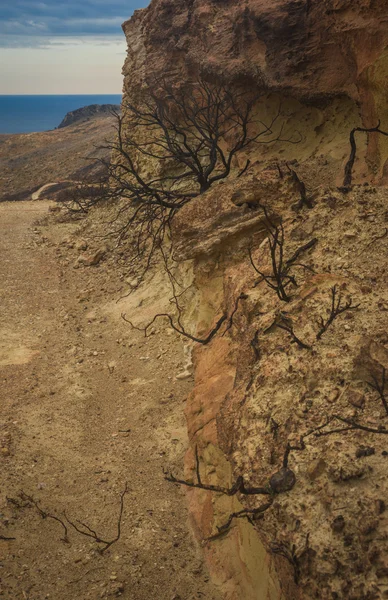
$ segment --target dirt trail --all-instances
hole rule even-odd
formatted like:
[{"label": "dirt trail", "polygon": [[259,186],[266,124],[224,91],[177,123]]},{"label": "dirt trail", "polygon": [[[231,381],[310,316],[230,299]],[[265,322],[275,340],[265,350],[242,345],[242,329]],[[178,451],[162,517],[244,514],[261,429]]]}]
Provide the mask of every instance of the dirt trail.
[{"label": "dirt trail", "polygon": [[[165,465],[180,469],[186,444],[186,428],[183,416],[183,403],[191,384],[174,378],[184,363],[182,346],[175,336],[155,335],[146,341],[138,332],[130,332],[118,315],[106,309],[118,296],[117,282],[105,266],[74,269],[61,242],[70,232],[71,226],[64,224],[40,228],[34,226],[35,221],[48,212],[46,202],[0,203],[0,450],[0,536],[16,538],[9,541],[0,538],[0,598],[31,600],[84,600],[119,596],[133,600],[188,600],[196,598],[217,599],[219,594],[211,585],[189,529],[184,493],[164,480],[162,470]],[[70,519],[84,521],[102,537],[109,540],[116,536],[120,497],[127,480],[128,486],[119,540],[102,556],[97,550],[99,544],[68,527],[69,544],[61,541],[64,531],[60,523],[50,518],[42,519],[35,507],[25,506],[18,496],[20,490],[35,498],[44,510],[63,519],[64,510]]]}]

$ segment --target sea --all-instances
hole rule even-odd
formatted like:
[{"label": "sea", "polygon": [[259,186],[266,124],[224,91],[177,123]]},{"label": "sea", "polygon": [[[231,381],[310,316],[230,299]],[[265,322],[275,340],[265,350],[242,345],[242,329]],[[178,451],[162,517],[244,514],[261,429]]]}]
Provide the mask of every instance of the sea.
[{"label": "sea", "polygon": [[82,107],[93,104],[120,104],[122,95],[0,95],[0,134],[5,134],[39,132],[55,129],[60,123],[67,113]]}]

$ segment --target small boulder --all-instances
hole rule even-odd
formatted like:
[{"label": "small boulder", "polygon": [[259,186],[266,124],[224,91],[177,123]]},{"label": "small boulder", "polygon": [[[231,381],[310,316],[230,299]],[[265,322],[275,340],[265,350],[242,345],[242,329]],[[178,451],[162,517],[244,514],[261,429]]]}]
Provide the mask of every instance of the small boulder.
[{"label": "small boulder", "polygon": [[276,493],[283,493],[291,490],[295,485],[296,481],[296,477],[293,471],[288,468],[282,467],[281,469],[272,475],[269,482],[272,490]]},{"label": "small boulder", "polygon": [[95,266],[99,264],[104,257],[106,253],[106,249],[107,248],[103,247],[96,251],[92,254],[85,255],[81,255],[78,260],[78,264],[79,262],[85,266]]}]

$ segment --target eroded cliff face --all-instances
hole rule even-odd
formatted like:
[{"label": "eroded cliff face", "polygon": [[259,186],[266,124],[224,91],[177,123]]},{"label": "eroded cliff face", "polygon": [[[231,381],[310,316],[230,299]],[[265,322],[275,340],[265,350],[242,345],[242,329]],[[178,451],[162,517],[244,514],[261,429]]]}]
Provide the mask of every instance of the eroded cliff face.
[{"label": "eroded cliff face", "polygon": [[[347,151],[346,144],[350,129],[355,126],[374,127],[380,119],[385,125],[388,65],[388,19],[385,0],[227,0],[153,0],[147,9],[138,12],[123,26],[128,42],[128,57],[124,66],[125,92],[132,97],[147,80],[151,82],[162,75],[179,82],[201,70],[209,75],[242,81],[250,88],[264,85],[271,96],[264,98],[260,108],[262,113],[281,102],[283,115],[292,129],[302,132],[303,140],[297,151],[287,143],[280,150],[283,156],[316,159],[323,153],[329,162],[327,171],[332,173],[334,160],[338,177]],[[387,176],[388,139],[376,136],[371,138],[368,150],[369,173],[362,165],[360,175]],[[257,156],[265,159],[273,151],[261,149]]]},{"label": "eroded cliff face", "polygon": [[[261,147],[240,156],[240,169],[250,157],[252,165],[242,177],[229,180],[190,202],[175,216],[173,234],[175,259],[193,268],[195,295],[186,308],[187,326],[199,336],[205,337],[223,313],[230,319],[208,345],[193,347],[195,385],[186,407],[190,446],[186,459],[186,479],[197,478],[196,450],[203,483],[227,487],[243,477],[246,486],[270,489],[270,493],[223,495],[201,489],[187,492],[194,530],[203,547],[213,577],[228,600],[380,599],[388,597],[387,521],[384,503],[387,496],[386,459],[387,411],[381,385],[388,365],[387,278],[385,252],[387,188],[360,185],[345,195],[334,186],[342,180],[344,163],[349,154],[349,131],[356,126],[373,126],[387,118],[388,13],[384,0],[271,0],[215,0],[153,0],[147,10],[139,11],[123,26],[128,40],[128,57],[124,68],[126,97],[134,98],[141,87],[162,75],[177,82],[201,71],[264,90],[257,109],[265,122],[280,106],[285,132],[300,131],[302,139],[299,144],[280,143]],[[273,275],[267,222],[260,205],[266,204],[275,227],[282,218],[285,261],[297,255],[289,301],[283,303],[258,272]],[[360,136],[355,174],[357,180],[383,183],[388,170],[388,137],[370,136],[367,145]],[[295,210],[299,193],[285,166],[285,160],[296,159],[299,171],[315,201],[312,209]],[[334,295],[341,307],[351,303],[320,336],[320,330],[329,317]],[[233,513],[246,509],[248,518],[235,518],[228,532],[217,535]],[[281,486],[285,475],[291,477],[292,485]]]},{"label": "eroded cliff face", "polygon": [[[208,345],[194,349],[195,385],[186,409],[191,448],[197,448],[204,483],[229,486],[241,475],[247,487],[267,487],[275,474],[283,476],[287,444],[292,447],[286,464],[296,478],[290,488],[275,487],[269,508],[253,516],[253,524],[238,521],[227,536],[203,543],[213,573],[224,583],[225,598],[378,599],[388,597],[387,533],[386,501],[388,489],[386,473],[387,407],[375,384],[382,390],[385,370],[388,366],[387,274],[385,252],[387,188],[358,188],[348,195],[321,188],[313,209],[297,214],[289,207],[297,198],[291,181],[270,170],[257,176],[247,176],[209,192],[183,208],[176,221],[177,255],[193,260],[198,299],[198,334],[208,332],[222,313],[233,316],[233,323]],[[265,508],[269,498],[263,495],[238,495],[239,501],[201,490],[188,494],[198,538],[208,541],[238,510]],[[255,271],[247,253],[250,248],[256,269],[268,275],[272,273],[270,249],[260,204],[271,206],[271,219],[283,218],[285,262],[298,254],[298,264],[293,271],[297,285],[290,293],[291,302],[283,303]],[[335,290],[341,307],[350,306],[319,336],[322,324],[328,320]],[[196,479],[193,450],[187,456],[187,479]],[[236,207],[234,199],[237,191],[251,206]],[[288,332],[278,324],[292,327]],[[362,425],[354,430],[351,423]]]}]

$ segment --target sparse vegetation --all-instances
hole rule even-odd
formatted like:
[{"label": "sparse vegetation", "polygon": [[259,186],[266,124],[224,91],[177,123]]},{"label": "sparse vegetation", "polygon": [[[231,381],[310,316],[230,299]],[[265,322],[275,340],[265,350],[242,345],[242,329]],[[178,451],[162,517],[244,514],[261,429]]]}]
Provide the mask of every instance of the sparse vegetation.
[{"label": "sparse vegetation", "polygon": [[256,284],[263,281],[273,290],[274,290],[281,301],[288,302],[292,299],[288,289],[291,285],[297,288],[297,283],[294,275],[290,274],[291,268],[298,266],[308,270],[312,270],[305,265],[297,262],[301,254],[308,250],[316,245],[317,239],[315,238],[299,248],[296,251],[289,259],[285,260],[285,234],[283,225],[281,221],[278,225],[271,218],[267,209],[265,206],[261,206],[265,216],[265,226],[268,233],[268,240],[271,263],[271,273],[267,274],[260,270],[254,261],[251,248],[248,249],[249,258],[253,269],[262,277]]},{"label": "sparse vegetation", "polygon": [[105,145],[102,149],[112,151],[112,162],[102,161],[109,171],[110,186],[104,192],[107,199],[111,201],[121,200],[119,219],[115,221],[112,233],[120,241],[136,229],[136,247],[138,256],[142,257],[155,251],[169,233],[171,222],[176,212],[195,197],[205,192],[214,184],[234,174],[239,178],[251,164],[249,158],[241,169],[237,170],[236,156],[258,144],[271,144],[277,141],[300,142],[300,135],[283,136],[280,105],[270,122],[265,123],[255,114],[255,107],[260,95],[237,86],[230,86],[220,82],[210,82],[201,76],[196,80],[177,88],[162,79],[153,83],[136,101],[126,100],[123,105],[123,116],[116,113],[116,138]]},{"label": "sparse vegetation", "polygon": [[322,317],[319,318],[318,323],[320,328],[317,334],[317,340],[320,340],[323,335],[328,329],[333,322],[337,317],[345,312],[355,310],[359,308],[360,304],[354,305],[351,298],[348,299],[345,304],[341,304],[343,298],[340,290],[339,290],[337,284],[331,288],[331,303],[329,316],[326,320]]}]

